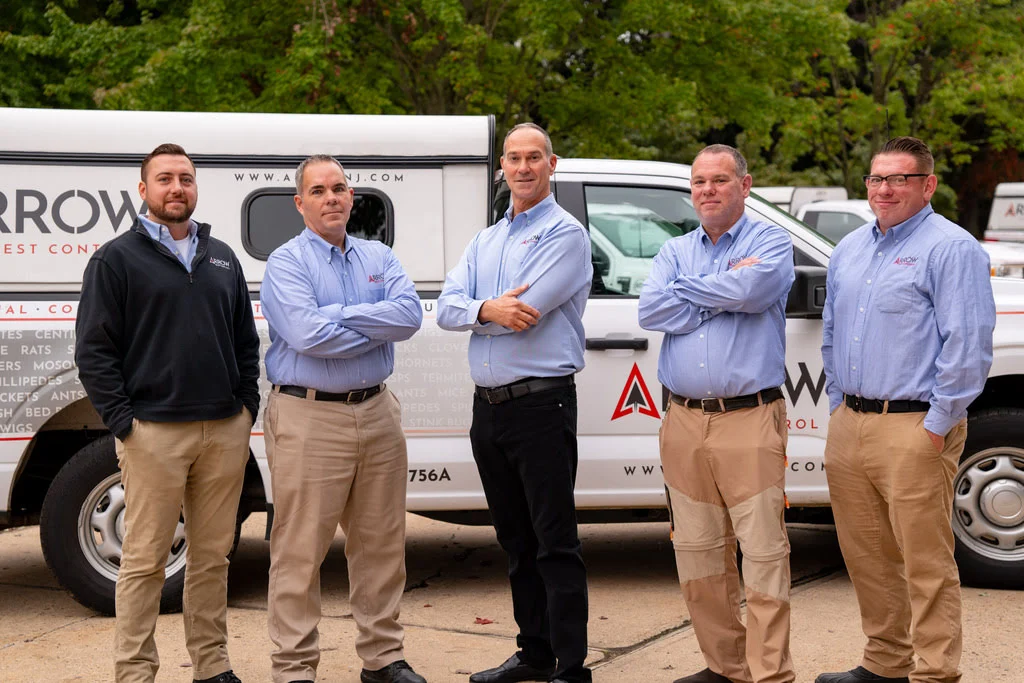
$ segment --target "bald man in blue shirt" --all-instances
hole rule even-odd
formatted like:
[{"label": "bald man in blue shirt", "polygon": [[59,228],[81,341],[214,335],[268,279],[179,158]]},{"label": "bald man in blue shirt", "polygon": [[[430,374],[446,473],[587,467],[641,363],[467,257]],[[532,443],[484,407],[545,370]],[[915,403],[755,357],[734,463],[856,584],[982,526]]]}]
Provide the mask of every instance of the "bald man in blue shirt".
[{"label": "bald man in blue shirt", "polygon": [[509,575],[520,650],[500,666],[471,675],[470,683],[510,683],[514,681],[591,681],[591,671],[586,667],[588,607],[586,577],[575,517],[574,488],[578,457],[576,436],[577,410],[574,374],[582,369],[585,343],[582,318],[593,275],[589,236],[580,223],[555,203],[549,181],[556,164],[547,132],[534,124],[519,124],[506,136],[501,164],[512,195],[512,204],[500,222],[478,233],[448,277],[438,303],[438,324],[442,329],[472,331],[469,352],[471,374],[476,384],[470,440],[498,539],[509,558]]}]

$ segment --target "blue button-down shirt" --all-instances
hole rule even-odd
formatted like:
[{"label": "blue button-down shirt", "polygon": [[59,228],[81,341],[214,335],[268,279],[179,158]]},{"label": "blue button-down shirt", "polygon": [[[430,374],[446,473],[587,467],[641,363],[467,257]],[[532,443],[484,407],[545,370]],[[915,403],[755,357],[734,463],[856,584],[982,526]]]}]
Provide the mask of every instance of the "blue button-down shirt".
[{"label": "blue button-down shirt", "polygon": [[196,254],[198,242],[198,224],[193,220],[189,221],[188,233],[189,237],[188,247],[184,256],[179,251],[175,242],[168,229],[165,225],[154,222],[144,215],[140,215],[138,219],[151,238],[167,247],[178,259],[184,266],[188,272],[192,273],[192,263]]},{"label": "blue button-down shirt", "polygon": [[[448,275],[438,302],[438,324],[442,329],[473,332],[469,346],[470,374],[477,385],[491,388],[529,377],[568,376],[583,369],[585,341],[582,319],[593,275],[589,236],[580,223],[557,204],[551,194],[535,206],[513,217],[511,206],[501,221],[477,234],[468,246],[459,263]],[[520,333],[495,323],[480,323],[477,316],[483,303],[523,284],[531,285],[518,299],[541,311],[541,318],[537,324]]]},{"label": "blue button-down shirt", "polygon": [[845,394],[877,399],[929,401],[930,405],[923,427],[942,436],[966,415],[968,405],[982,392],[992,361],[992,336],[996,318],[988,255],[969,233],[933,211],[930,204],[906,221],[881,233],[876,223],[868,223],[845,237],[833,251],[828,272],[822,349],[830,411],[836,410]]},{"label": "blue button-down shirt", "polygon": [[392,373],[394,365],[394,343],[412,337],[422,324],[422,309],[414,286],[390,248],[379,242],[346,236],[344,251],[330,244],[307,227],[303,232],[274,251],[269,258],[261,288],[262,310],[268,322],[271,342],[265,361],[268,380],[277,385],[295,385],[331,392],[346,392],[380,384]]},{"label": "blue button-down shirt", "polygon": [[[785,304],[795,277],[791,238],[784,229],[763,221],[754,221],[745,215],[713,244],[703,228],[667,241],[656,255],[639,300],[639,321],[642,328],[665,332],[659,360],[658,380],[677,395],[689,398],[730,398],[781,385],[785,378]],[[758,257],[761,263],[731,270],[738,261],[748,257]]]}]

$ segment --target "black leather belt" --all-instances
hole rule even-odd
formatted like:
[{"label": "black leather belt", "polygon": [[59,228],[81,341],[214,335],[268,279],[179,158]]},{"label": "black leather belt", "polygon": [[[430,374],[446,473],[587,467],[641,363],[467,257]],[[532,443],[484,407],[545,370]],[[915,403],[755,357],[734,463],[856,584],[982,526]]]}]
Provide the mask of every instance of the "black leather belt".
[{"label": "black leather belt", "polygon": [[690,399],[673,394],[671,396],[672,401],[685,407],[703,410],[704,413],[713,413],[726,412],[738,409],[756,407],[763,404],[767,404],[783,398],[783,394],[780,388],[770,388],[751,394],[728,398],[714,398]]},{"label": "black leather belt", "polygon": [[[335,393],[317,390],[313,390],[312,400],[321,401],[343,402],[353,404],[362,402],[380,393],[385,386],[381,384],[365,389],[341,393]],[[274,389],[280,393],[305,399],[309,390],[305,387],[290,385],[275,385]]]},{"label": "black leather belt", "polygon": [[889,400],[887,406],[885,400],[866,398],[844,394],[845,404],[856,412],[888,413],[927,412],[930,408],[930,403],[922,401],[908,400]]},{"label": "black leather belt", "polygon": [[509,384],[491,388],[476,386],[475,394],[490,404],[497,404],[525,396],[532,393],[574,385],[574,376],[570,376],[542,378],[528,378]]}]

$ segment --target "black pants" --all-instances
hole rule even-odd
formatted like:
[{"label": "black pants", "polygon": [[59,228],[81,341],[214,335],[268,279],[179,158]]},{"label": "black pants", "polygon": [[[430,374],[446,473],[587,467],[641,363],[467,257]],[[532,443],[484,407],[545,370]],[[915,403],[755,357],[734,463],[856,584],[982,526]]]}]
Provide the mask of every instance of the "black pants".
[{"label": "black pants", "polygon": [[591,672],[583,666],[587,653],[588,600],[585,569],[577,529],[574,494],[578,456],[576,436],[577,412],[575,385],[539,392],[494,405],[477,396],[474,400],[473,422],[470,434],[473,451],[499,543],[509,556],[509,574],[515,618],[520,632],[516,639],[524,660],[538,666],[548,666],[557,661],[556,676],[569,681],[591,681]]}]

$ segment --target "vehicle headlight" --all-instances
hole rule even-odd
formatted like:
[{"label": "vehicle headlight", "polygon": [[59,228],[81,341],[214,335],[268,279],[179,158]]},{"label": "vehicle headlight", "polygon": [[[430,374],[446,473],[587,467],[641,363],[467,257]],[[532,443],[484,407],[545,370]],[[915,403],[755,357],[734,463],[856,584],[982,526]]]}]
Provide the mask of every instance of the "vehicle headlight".
[{"label": "vehicle headlight", "polygon": [[1024,278],[1024,264],[999,264],[991,267],[991,276],[996,277]]}]

